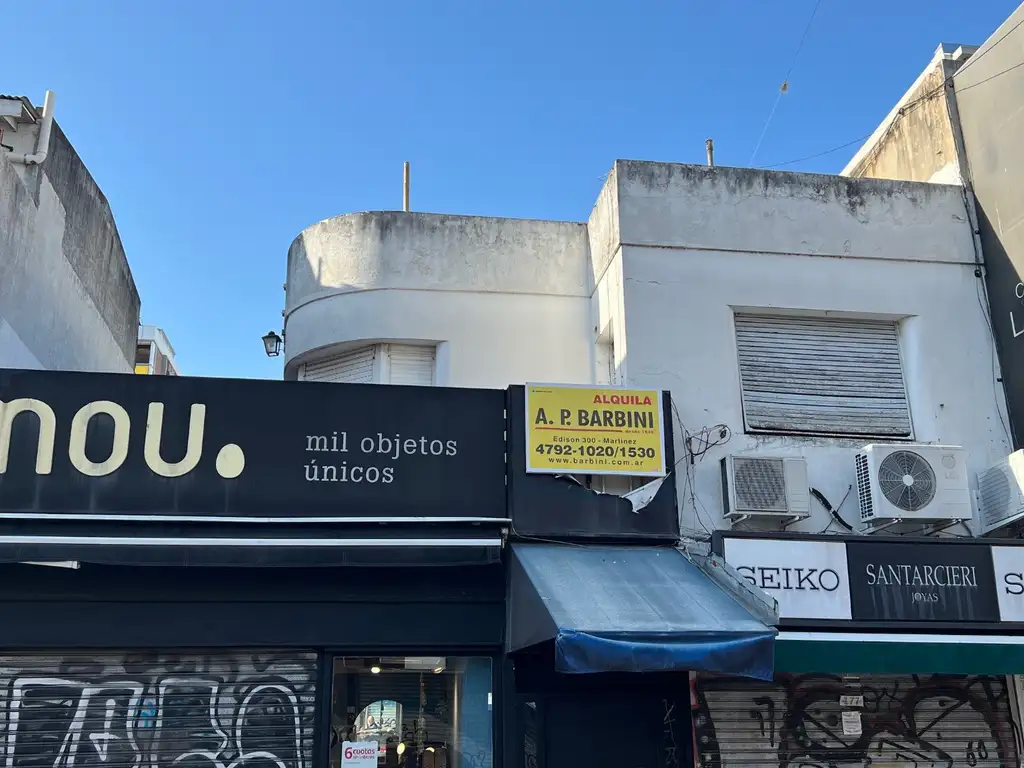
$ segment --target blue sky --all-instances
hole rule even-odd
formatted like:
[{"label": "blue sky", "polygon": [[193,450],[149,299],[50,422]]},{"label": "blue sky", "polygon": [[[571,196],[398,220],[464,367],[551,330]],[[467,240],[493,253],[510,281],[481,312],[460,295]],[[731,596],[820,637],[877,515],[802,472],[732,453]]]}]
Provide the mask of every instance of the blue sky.
[{"label": "blue sky", "polygon": [[[391,0],[382,3],[341,0],[34,0],[4,4],[4,59],[0,91],[25,94],[41,104],[45,89],[55,90],[57,119],[110,201],[143,302],[143,321],[166,328],[185,374],[280,378],[281,362],[263,356],[260,335],[281,325],[287,247],[301,229],[324,218],[350,211],[401,208],[402,161],[412,161],[412,209],[433,212],[579,220],[587,217],[606,172],[616,158],[703,163],[705,138],[715,138],[717,164],[746,166],[813,10],[816,0],[517,0]],[[1014,9],[1018,0],[823,0],[753,165],[776,164],[821,152],[870,133],[927,63],[939,42],[980,44]],[[837,173],[856,150],[855,146],[786,169]]]}]

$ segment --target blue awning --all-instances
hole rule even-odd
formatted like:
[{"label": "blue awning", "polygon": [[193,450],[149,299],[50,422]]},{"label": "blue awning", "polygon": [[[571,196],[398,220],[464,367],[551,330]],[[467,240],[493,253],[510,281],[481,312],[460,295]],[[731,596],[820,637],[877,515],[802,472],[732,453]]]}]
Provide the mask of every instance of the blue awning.
[{"label": "blue awning", "polygon": [[521,651],[553,641],[556,670],[567,673],[701,671],[771,680],[776,630],[753,616],[735,599],[674,548],[514,544],[512,550],[508,635],[508,652]]}]

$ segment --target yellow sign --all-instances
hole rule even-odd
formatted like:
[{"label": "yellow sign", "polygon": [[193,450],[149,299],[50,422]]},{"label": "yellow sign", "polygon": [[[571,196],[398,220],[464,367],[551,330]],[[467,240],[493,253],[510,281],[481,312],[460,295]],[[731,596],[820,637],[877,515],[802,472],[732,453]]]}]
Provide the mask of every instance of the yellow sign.
[{"label": "yellow sign", "polygon": [[636,390],[607,387],[564,386],[531,384],[526,386],[527,473],[563,473],[605,475],[665,476],[664,436],[662,394],[655,390]]}]

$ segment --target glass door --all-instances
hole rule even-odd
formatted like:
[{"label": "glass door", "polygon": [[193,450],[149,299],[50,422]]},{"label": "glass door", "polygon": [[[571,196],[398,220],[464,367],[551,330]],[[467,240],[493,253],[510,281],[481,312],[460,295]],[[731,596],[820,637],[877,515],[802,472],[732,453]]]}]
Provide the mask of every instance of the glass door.
[{"label": "glass door", "polygon": [[338,656],[333,661],[330,768],[493,768],[491,659],[484,657],[448,657],[424,656],[367,657]]}]

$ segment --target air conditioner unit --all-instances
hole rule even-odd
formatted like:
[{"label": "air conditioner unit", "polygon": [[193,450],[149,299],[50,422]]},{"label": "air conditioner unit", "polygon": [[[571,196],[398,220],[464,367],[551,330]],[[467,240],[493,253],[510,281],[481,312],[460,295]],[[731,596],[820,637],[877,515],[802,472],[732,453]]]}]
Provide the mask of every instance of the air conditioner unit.
[{"label": "air conditioner unit", "polygon": [[995,465],[978,474],[978,488],[979,502],[978,511],[974,518],[973,530],[976,536],[983,536],[994,530],[1010,524],[1024,517],[1024,450],[1017,450]]},{"label": "air conditioner unit", "polygon": [[810,516],[810,500],[806,461],[802,458],[792,458],[730,455],[722,458],[724,516],[735,523],[750,517],[783,517],[794,521]]},{"label": "air conditioner unit", "polygon": [[856,457],[856,470],[861,522],[869,527],[881,522],[900,520],[928,521],[969,520],[973,517],[966,463],[966,450],[955,446],[872,444],[864,447]]}]

